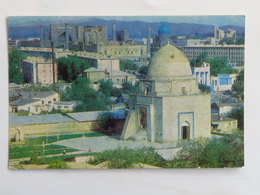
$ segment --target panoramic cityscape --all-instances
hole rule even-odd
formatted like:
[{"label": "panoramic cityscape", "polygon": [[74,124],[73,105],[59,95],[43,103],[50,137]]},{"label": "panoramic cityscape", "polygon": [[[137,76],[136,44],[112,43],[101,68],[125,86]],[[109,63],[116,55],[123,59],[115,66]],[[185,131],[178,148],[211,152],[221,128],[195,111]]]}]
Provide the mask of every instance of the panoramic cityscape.
[{"label": "panoramic cityscape", "polygon": [[69,169],[184,168],[211,168],[244,167],[244,110],[245,16],[209,16],[111,17],[16,17],[8,17],[9,86],[9,169]]}]

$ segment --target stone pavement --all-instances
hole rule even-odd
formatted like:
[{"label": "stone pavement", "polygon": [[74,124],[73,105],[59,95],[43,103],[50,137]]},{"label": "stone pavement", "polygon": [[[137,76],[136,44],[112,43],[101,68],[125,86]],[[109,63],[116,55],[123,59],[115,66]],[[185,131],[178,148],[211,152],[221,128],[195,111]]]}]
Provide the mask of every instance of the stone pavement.
[{"label": "stone pavement", "polygon": [[53,143],[54,144],[61,145],[80,150],[83,152],[96,153],[101,152],[107,150],[112,150],[117,148],[120,147],[124,148],[125,147],[132,149],[139,149],[145,147],[153,147],[164,159],[169,160],[173,159],[173,158],[177,151],[181,149],[176,147],[177,143],[178,142],[164,143],[165,144],[159,143],[153,143],[146,141],[124,141],[119,139],[119,137],[113,137],[103,136],[101,137],[84,137],[65,140]]}]

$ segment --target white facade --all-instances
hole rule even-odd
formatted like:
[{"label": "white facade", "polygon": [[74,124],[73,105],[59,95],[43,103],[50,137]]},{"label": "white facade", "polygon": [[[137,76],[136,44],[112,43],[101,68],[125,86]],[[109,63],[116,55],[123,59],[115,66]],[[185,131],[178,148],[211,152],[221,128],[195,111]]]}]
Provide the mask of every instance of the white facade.
[{"label": "white facade", "polygon": [[211,84],[210,81],[210,64],[204,62],[201,67],[192,67],[191,70],[192,68],[192,73],[196,79],[197,79],[199,84],[203,84],[209,86]]},{"label": "white facade", "polygon": [[78,104],[78,102],[76,101],[69,101],[67,102],[54,102],[53,107],[54,109],[59,110],[69,111],[73,111],[74,109]]},{"label": "white facade", "polygon": [[211,87],[212,91],[222,91],[231,90],[232,88],[232,86],[236,80],[236,76],[237,78],[238,74],[218,74],[217,77],[210,77],[210,79]]}]

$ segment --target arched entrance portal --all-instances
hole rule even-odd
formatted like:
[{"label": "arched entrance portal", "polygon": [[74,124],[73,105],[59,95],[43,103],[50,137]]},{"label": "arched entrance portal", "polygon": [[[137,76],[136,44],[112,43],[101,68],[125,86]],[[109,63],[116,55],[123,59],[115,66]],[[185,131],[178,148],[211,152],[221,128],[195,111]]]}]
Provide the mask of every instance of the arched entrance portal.
[{"label": "arched entrance portal", "polygon": [[[59,43],[65,43],[66,41],[66,32],[63,32],[59,37],[58,39]],[[67,41],[72,42],[72,38],[70,34],[69,35],[69,40]]]},{"label": "arched entrance portal", "polygon": [[190,124],[188,122],[184,122],[181,127],[181,139],[190,139]]}]

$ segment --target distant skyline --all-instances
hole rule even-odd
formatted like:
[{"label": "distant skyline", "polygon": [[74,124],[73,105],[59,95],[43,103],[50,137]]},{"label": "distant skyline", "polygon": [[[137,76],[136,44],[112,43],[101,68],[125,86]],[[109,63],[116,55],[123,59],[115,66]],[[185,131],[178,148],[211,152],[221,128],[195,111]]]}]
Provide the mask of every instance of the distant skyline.
[{"label": "distant skyline", "polygon": [[189,23],[204,24],[218,26],[232,25],[241,26],[245,27],[245,17],[242,15],[222,15],[216,16],[218,15],[210,16],[211,15],[203,16],[197,15],[195,16],[16,16],[8,18],[9,25],[21,25],[25,24],[29,25],[31,23],[39,22],[39,23],[48,21],[57,23],[64,22],[81,22],[96,18],[107,20],[131,21],[135,21],[154,22],[161,22],[184,23]]}]

